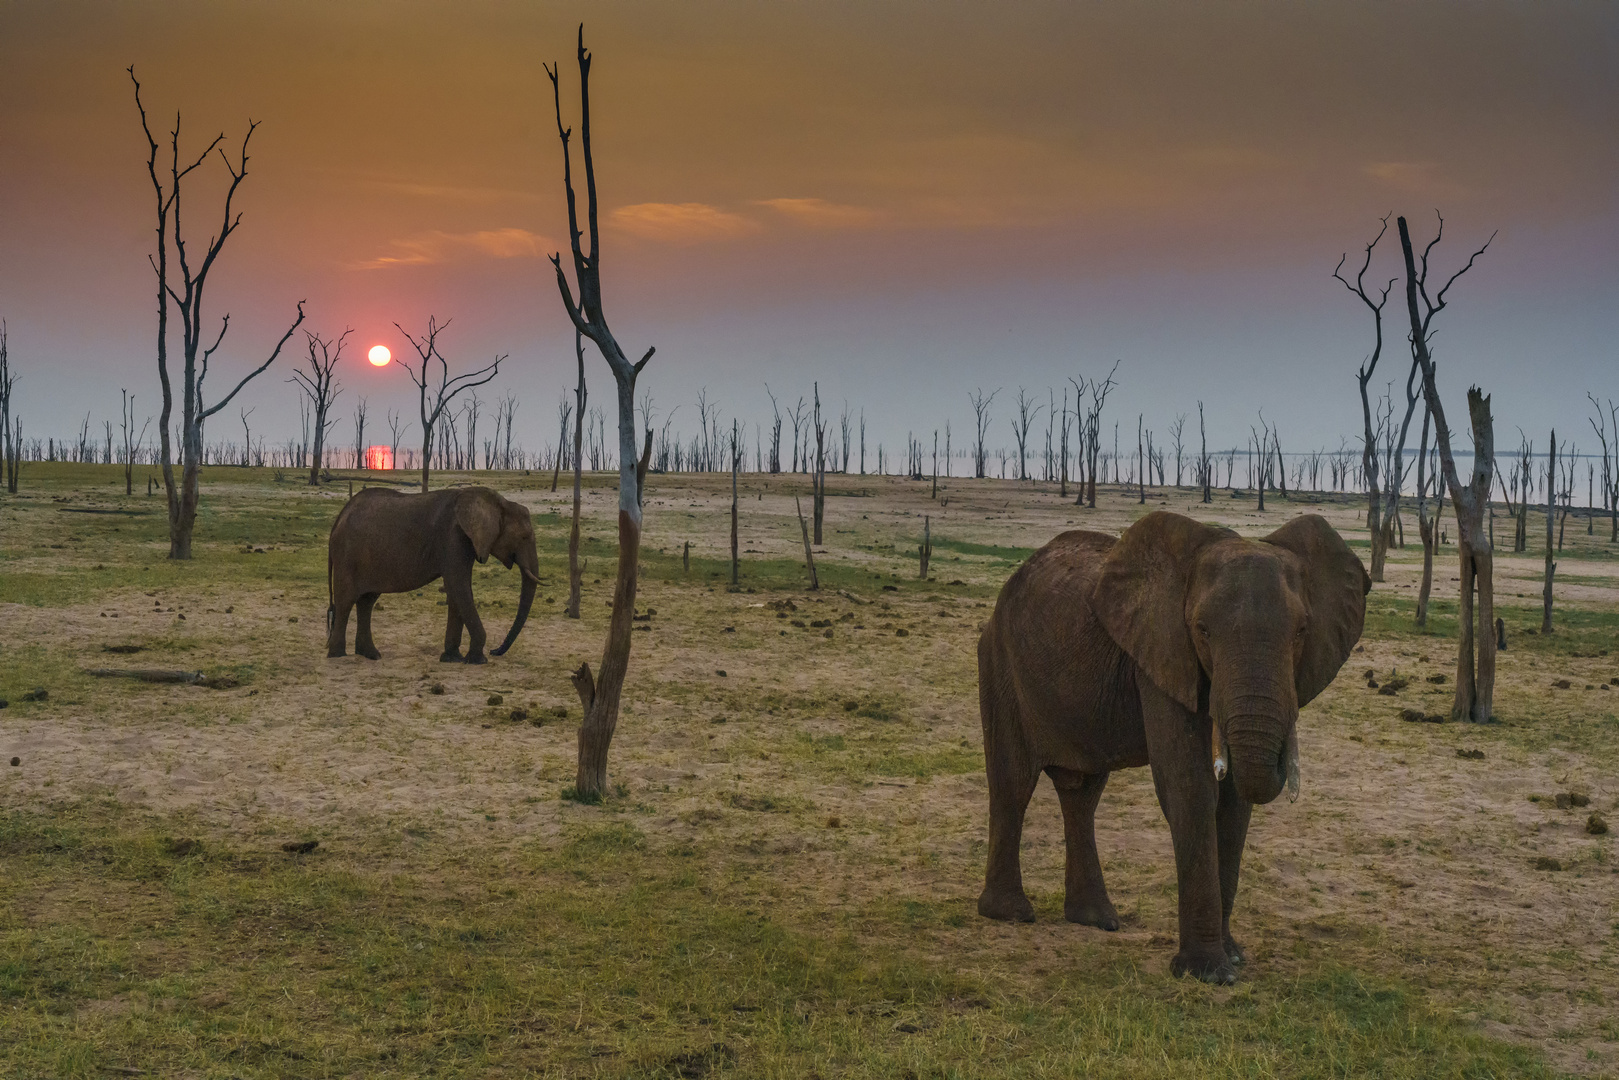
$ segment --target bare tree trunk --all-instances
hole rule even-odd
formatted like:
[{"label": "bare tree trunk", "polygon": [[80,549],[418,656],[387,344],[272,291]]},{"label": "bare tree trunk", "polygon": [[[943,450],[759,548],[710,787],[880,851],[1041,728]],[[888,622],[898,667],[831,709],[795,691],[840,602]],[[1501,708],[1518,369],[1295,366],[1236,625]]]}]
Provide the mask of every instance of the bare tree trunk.
[{"label": "bare tree trunk", "polygon": [[632,365],[604,320],[599,269],[598,201],[591,144],[589,83],[590,55],[584,47],[582,25],[576,50],[580,73],[581,132],[587,194],[588,254],[583,248],[575,195],[571,181],[570,130],[561,126],[559,69],[547,70],[553,84],[558,133],[564,149],[564,183],[568,211],[571,254],[578,287],[577,305],[558,254],[551,256],[564,306],[579,333],[591,338],[611,369],[617,385],[619,444],[619,555],[613,607],[598,678],[593,679],[588,663],[582,664],[571,677],[585,711],[579,730],[575,796],[582,801],[599,802],[605,792],[608,754],[615,729],[630,656],[643,514],[643,483],[652,452],[653,432],[649,426],[639,461],[636,454],[635,386],[638,375],[654,354],[653,348]]},{"label": "bare tree trunk", "polygon": [[738,518],[738,474],[741,458],[741,452],[739,444],[737,420],[733,419],[732,448],[732,487],[730,540],[731,544],[731,572],[730,583],[734,587],[739,586],[739,541]]},{"label": "bare tree trunk", "polygon": [[1553,556],[1553,541],[1555,506],[1557,447],[1555,429],[1552,429],[1547,462],[1546,547],[1544,559],[1543,613],[1542,634],[1553,634],[1553,579],[1556,566]]},{"label": "bare tree trunk", "polygon": [[[568,556],[569,560],[569,597],[564,617],[576,619],[581,618],[582,568],[579,561],[580,521],[582,498],[582,449],[583,427],[576,421],[574,425],[573,462],[573,497]],[[576,356],[578,367],[578,376],[576,392],[576,417],[583,417],[587,398],[584,366],[582,336],[576,328]],[[561,446],[559,442],[559,458],[561,453]]]},{"label": "bare tree trunk", "polygon": [[818,382],[814,386],[814,410],[813,419],[815,442],[815,457],[811,464],[812,480],[812,510],[814,525],[814,543],[818,545],[823,544],[823,531],[825,496],[824,444],[825,424],[821,416],[818,392]]},{"label": "bare tree trunk", "polygon": [[928,579],[929,564],[932,552],[931,539],[930,517],[925,514],[924,523],[924,537],[919,549],[919,561],[920,565],[919,578],[924,581]]},{"label": "bare tree trunk", "polygon": [[[1446,292],[1488,246],[1488,241],[1430,298],[1426,285],[1429,253],[1438,242],[1438,236],[1425,248],[1419,277],[1405,218],[1397,220],[1406,274],[1406,295],[1413,354],[1422,371],[1424,397],[1433,420],[1436,439],[1457,522],[1460,577],[1459,636],[1453,719],[1485,723],[1492,719],[1497,640],[1493,630],[1493,557],[1484,524],[1491,486],[1494,461],[1493,424],[1489,398],[1476,387],[1468,390],[1468,406],[1473,438],[1473,467],[1469,483],[1463,485],[1457,471],[1428,343],[1432,320],[1445,305]],[[1419,295],[1427,309],[1425,317],[1419,307]]]},{"label": "bare tree trunk", "polygon": [[807,523],[802,512],[801,504],[795,495],[795,505],[800,523],[807,568],[810,582],[809,588],[812,592],[818,590],[818,578],[813,560],[813,553]]}]

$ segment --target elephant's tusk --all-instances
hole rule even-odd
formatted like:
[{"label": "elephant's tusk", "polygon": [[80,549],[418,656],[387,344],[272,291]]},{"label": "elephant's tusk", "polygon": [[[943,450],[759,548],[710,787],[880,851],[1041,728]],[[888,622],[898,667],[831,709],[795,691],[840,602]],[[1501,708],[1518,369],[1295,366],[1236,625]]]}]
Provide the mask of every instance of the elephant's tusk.
[{"label": "elephant's tusk", "polygon": [[1296,802],[1300,793],[1300,770],[1296,725],[1288,734],[1284,749],[1284,756],[1286,783],[1290,802]]},{"label": "elephant's tusk", "polygon": [[1213,771],[1217,781],[1223,781],[1228,771],[1229,753],[1224,733],[1218,720],[1213,721],[1211,742],[1213,759]]}]

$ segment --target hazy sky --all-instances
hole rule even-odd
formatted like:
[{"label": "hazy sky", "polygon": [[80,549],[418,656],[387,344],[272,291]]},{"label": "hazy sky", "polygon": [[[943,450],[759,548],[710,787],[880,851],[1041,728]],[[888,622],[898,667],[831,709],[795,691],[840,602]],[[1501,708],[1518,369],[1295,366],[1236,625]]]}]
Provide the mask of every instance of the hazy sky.
[{"label": "hazy sky", "polygon": [[[365,394],[373,413],[415,406],[403,372],[364,365],[364,347],[406,345],[392,325],[453,318],[444,350],[469,367],[510,352],[498,389],[518,394],[520,437],[532,446],[554,437],[556,398],[573,379],[572,339],[545,256],[566,238],[559,149],[542,61],[562,60],[566,117],[577,107],[574,29],[582,17],[593,54],[594,135],[603,211],[603,273],[608,315],[627,353],[658,347],[642,386],[689,433],[698,387],[750,423],[768,417],[764,385],[793,400],[817,380],[832,412],[847,399],[894,454],[909,430],[970,429],[968,389],[1002,387],[991,441],[1010,444],[1007,399],[1120,365],[1115,417],[1160,428],[1205,400],[1214,444],[1243,439],[1261,407],[1290,450],[1353,439],[1361,426],[1353,372],[1370,346],[1370,318],[1329,274],[1393,210],[1428,237],[1437,206],[1448,221],[1437,264],[1448,270],[1497,229],[1499,236],[1442,316],[1436,356],[1454,421],[1469,381],[1494,393],[1499,443],[1555,425],[1589,444],[1584,391],[1619,397],[1619,6],[1603,3],[475,3],[88,3],[0,0],[0,312],[9,322],[19,406],[29,433],[63,435],[117,413],[120,385],[156,413],[151,190],[126,67],[134,62],[156,124],[183,110],[183,148],[261,120],[239,204],[245,216],[213,276],[211,315],[233,314],[214,384],[260,360],[304,297],[315,330],[356,329],[340,412]],[[295,351],[242,394],[256,430],[284,439],[296,433]],[[216,227],[218,161],[186,197],[195,246]],[[1402,383],[1408,361],[1396,297],[1386,379]],[[606,365],[590,355],[593,403],[611,405]],[[1393,277],[1399,249],[1390,232],[1373,270]],[[240,433],[234,404],[209,431],[210,439]]]}]

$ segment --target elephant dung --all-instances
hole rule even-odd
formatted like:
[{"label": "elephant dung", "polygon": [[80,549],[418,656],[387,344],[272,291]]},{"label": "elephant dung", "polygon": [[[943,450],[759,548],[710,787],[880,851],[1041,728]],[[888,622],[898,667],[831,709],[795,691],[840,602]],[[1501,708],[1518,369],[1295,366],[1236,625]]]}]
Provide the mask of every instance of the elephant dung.
[{"label": "elephant dung", "polygon": [[1604,835],[1608,833],[1609,827],[1603,815],[1598,812],[1593,812],[1588,817],[1585,827],[1585,833],[1592,835]]}]

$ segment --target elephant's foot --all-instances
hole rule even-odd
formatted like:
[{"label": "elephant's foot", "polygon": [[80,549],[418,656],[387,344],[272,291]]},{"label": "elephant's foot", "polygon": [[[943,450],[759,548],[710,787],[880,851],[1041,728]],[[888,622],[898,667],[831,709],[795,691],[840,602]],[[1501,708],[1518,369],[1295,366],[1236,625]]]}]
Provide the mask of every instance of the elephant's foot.
[{"label": "elephant's foot", "polygon": [[381,658],[380,652],[372,645],[356,649],[356,654],[374,661]]},{"label": "elephant's foot", "polygon": [[1066,920],[1073,923],[1092,926],[1111,932],[1119,929],[1120,923],[1116,909],[1104,895],[1100,900],[1070,901],[1065,903],[1064,914]]},{"label": "elephant's foot", "polygon": [[1035,914],[1031,903],[1021,889],[999,891],[986,888],[981,895],[978,902],[978,911],[981,916],[1000,921],[1022,922],[1031,923],[1035,921]]},{"label": "elephant's foot", "polygon": [[1171,973],[1178,977],[1190,976],[1202,981],[1217,985],[1233,985],[1238,978],[1229,957],[1222,952],[1211,955],[1190,954],[1183,950],[1175,955],[1171,963]]},{"label": "elephant's foot", "polygon": [[1224,949],[1228,959],[1233,966],[1241,966],[1247,962],[1248,956],[1245,949],[1228,934],[1224,937]]},{"label": "elephant's foot", "polygon": [[458,651],[446,651],[441,654],[440,662],[445,663],[458,663],[463,662],[463,655]]},{"label": "elephant's foot", "polygon": [[485,664],[488,658],[481,652],[467,654],[464,661],[467,664]]},{"label": "elephant's foot", "polygon": [[346,651],[345,646],[341,645],[329,646],[327,658],[340,658],[346,656]]}]

